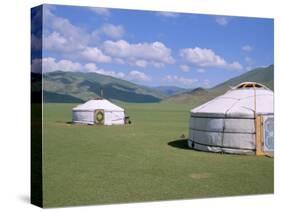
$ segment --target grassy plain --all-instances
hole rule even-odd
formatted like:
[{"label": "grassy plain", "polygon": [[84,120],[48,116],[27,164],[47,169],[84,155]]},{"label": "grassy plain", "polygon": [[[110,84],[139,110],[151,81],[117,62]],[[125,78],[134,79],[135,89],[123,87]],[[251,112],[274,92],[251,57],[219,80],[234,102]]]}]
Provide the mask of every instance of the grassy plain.
[{"label": "grassy plain", "polygon": [[117,103],[125,108],[126,112],[131,118],[133,124],[124,126],[91,126],[73,125],[66,123],[71,121],[71,109],[75,104],[44,104],[43,118],[43,185],[44,207],[52,207],[94,204],[102,204],[180,199],[241,195],[273,193],[273,159],[264,157],[230,155],[224,154],[209,153],[186,149],[186,140],[182,138],[182,134],[188,137],[188,121],[190,106],[168,103],[142,104],[133,104]]}]

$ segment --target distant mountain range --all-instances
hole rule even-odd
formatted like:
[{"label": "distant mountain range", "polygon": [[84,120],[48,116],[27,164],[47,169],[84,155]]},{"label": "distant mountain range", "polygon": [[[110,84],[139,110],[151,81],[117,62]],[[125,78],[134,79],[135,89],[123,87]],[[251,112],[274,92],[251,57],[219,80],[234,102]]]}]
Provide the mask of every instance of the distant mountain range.
[{"label": "distant mountain range", "polygon": [[[208,89],[201,88],[189,89],[180,88],[175,86],[168,86],[148,87],[139,85],[120,79],[95,73],[69,72],[59,71],[46,73],[43,75],[44,83],[43,81],[44,102],[52,102],[75,103],[82,102],[102,96],[107,99],[112,100],[116,100],[126,102],[144,103],[153,102],[161,102],[189,103],[191,102],[196,105],[213,98],[224,93],[231,87],[245,81],[253,81],[261,83],[273,90],[273,72],[274,66],[272,65],[265,68],[258,68],[226,81],[212,88]],[[32,73],[32,79],[38,77],[36,73]]]},{"label": "distant mountain range", "polygon": [[190,91],[188,91],[171,96],[166,98],[161,101],[165,102],[182,103],[191,103],[195,105],[197,105],[201,103],[202,102],[208,101],[209,99],[213,98],[213,95],[208,91],[210,90],[206,89],[199,87],[200,88],[196,88]]},{"label": "distant mountain range", "polygon": [[154,89],[159,91],[160,92],[161,92],[167,96],[170,96],[175,95],[179,93],[183,93],[182,92],[193,90],[191,89],[187,89],[174,86],[159,86],[155,87],[151,87]]},{"label": "distant mountain range", "polygon": [[249,71],[239,76],[235,77],[220,84],[214,87],[209,89],[199,88],[172,96],[168,97],[163,100],[164,102],[185,103],[191,103],[195,105],[197,105],[207,101],[217,96],[221,95],[231,88],[242,82],[251,81],[260,83],[266,86],[272,90],[274,89],[274,80],[273,82],[274,76],[274,65],[270,65],[270,66],[263,68],[257,68],[251,71]]}]

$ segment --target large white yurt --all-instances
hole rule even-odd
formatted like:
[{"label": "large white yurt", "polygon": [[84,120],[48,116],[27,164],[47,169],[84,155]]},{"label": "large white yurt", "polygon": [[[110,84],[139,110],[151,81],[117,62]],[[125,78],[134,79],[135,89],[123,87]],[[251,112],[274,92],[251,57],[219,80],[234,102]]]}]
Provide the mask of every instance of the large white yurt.
[{"label": "large white yurt", "polygon": [[124,109],[116,105],[105,99],[93,99],[95,100],[90,100],[83,104],[77,106],[72,109],[72,123],[88,124],[92,125],[96,124],[103,125],[120,125],[124,124],[125,118]]},{"label": "large white yurt", "polygon": [[190,117],[188,147],[196,149],[206,151],[231,153],[240,154],[255,154],[256,150],[256,141],[257,131],[256,118],[259,116],[263,122],[262,124],[264,131],[258,135],[263,136],[264,150],[272,151],[274,148],[273,138],[274,108],[274,96],[272,91],[265,86],[261,84],[253,82],[244,82],[231,89],[223,95],[217,97],[210,101],[191,110]]}]

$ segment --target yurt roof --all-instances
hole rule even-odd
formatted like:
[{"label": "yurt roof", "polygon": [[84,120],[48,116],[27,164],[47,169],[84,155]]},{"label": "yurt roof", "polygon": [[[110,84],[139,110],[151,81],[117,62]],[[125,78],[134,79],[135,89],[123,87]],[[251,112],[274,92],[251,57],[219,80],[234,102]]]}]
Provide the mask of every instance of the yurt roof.
[{"label": "yurt roof", "polygon": [[270,90],[269,88],[264,85],[260,83],[252,82],[243,82],[237,85],[233,88],[231,89],[248,89],[252,88],[259,89],[265,89]]},{"label": "yurt roof", "polygon": [[245,82],[236,86],[224,94],[210,101],[191,110],[191,116],[196,117],[235,117],[254,118],[255,112],[258,114],[274,114],[273,101],[273,92],[265,86],[261,84],[253,82]]},{"label": "yurt roof", "polygon": [[93,111],[97,109],[102,109],[106,111],[124,111],[124,109],[116,105],[105,99],[93,99],[95,100],[90,100],[73,108],[74,111]]}]

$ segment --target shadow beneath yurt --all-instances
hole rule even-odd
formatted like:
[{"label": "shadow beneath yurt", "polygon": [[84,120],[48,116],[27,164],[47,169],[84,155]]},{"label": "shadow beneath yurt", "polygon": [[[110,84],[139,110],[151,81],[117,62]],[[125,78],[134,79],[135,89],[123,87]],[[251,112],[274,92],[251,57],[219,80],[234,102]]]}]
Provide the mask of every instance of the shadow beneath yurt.
[{"label": "shadow beneath yurt", "polygon": [[188,147],[187,140],[188,139],[177,139],[179,140],[175,140],[168,142],[168,145],[175,148],[186,149],[191,149]]}]

